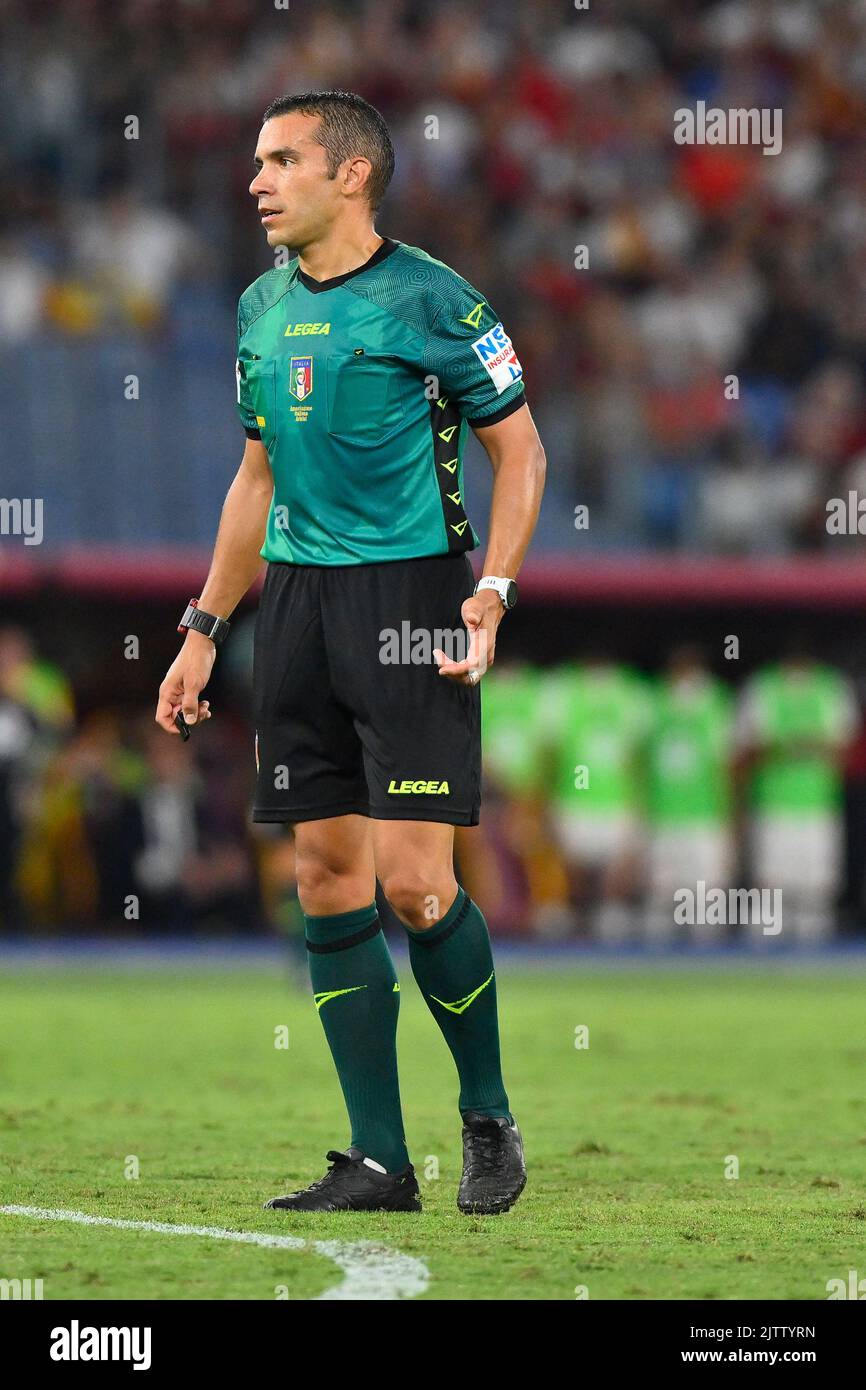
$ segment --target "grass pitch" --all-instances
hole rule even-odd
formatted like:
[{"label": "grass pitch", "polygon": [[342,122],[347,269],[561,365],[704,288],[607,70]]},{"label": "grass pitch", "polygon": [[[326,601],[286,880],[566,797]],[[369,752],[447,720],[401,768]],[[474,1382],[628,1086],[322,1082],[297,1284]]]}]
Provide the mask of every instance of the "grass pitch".
[{"label": "grass pitch", "polygon": [[[262,1200],[323,1175],[325,1150],[349,1142],[338,1086],[311,998],[272,971],[18,971],[0,981],[0,1202],[82,1211],[101,1216],[225,1227],[318,1239],[373,1240],[424,1260],[432,1275],[425,1298],[573,1300],[582,1285],[591,1299],[826,1299],[826,1280],[866,1271],[866,1109],[863,977],[838,973],[786,973],[780,965],[746,971],[502,971],[499,982],[506,1081],[525,1139],[531,1177],[525,1195],[508,1216],[466,1219],[455,1208],[461,1148],[453,1063],[403,961],[399,1046],[407,1138],[422,1188],[423,1214],[304,1216],[262,1211]],[[324,1255],[121,1229],[91,1228],[0,1214],[0,1277],[43,1278],[45,1299],[233,1299],[314,1298],[341,1279]],[[575,1028],[587,1025],[589,1047],[575,1048]],[[289,1029],[289,1048],[274,1046],[282,1025]]]}]

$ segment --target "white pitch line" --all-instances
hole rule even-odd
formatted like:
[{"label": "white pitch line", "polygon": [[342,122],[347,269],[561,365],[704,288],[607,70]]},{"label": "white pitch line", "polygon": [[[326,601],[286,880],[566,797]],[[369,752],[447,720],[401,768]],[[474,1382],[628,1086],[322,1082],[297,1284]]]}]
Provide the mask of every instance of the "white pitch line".
[{"label": "white pitch line", "polygon": [[64,1209],[48,1209],[19,1205],[2,1205],[0,1213],[41,1220],[64,1221],[89,1226],[100,1226],[172,1235],[198,1236],[272,1248],[301,1250],[308,1247],[314,1252],[332,1260],[343,1271],[344,1279],[340,1284],[327,1288],[318,1298],[326,1300],[396,1300],[416,1297],[427,1289],[430,1277],[428,1268],[422,1261],[372,1241],[308,1241],[297,1236],[228,1230],[224,1228],[112,1218]]}]

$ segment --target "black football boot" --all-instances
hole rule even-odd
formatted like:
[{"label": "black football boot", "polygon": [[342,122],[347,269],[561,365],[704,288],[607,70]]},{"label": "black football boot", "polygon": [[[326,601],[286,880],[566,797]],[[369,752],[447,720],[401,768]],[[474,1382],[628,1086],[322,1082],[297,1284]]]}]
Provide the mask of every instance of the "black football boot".
[{"label": "black football boot", "polygon": [[391,1211],[416,1212],[421,1210],[419,1190],[412,1165],[397,1173],[382,1172],[380,1166],[367,1159],[362,1150],[351,1147],[345,1151],[328,1151],[329,1168],[325,1176],[301,1191],[271,1199],[264,1204],[265,1209],[283,1209],[302,1212],[321,1212],[347,1210],[360,1211]]},{"label": "black football boot", "polygon": [[511,1125],[506,1117],[490,1117],[469,1110],[463,1117],[463,1170],[457,1200],[458,1209],[466,1215],[497,1214],[507,1212],[521,1194],[526,1183],[526,1170],[522,1139],[516,1121]]}]

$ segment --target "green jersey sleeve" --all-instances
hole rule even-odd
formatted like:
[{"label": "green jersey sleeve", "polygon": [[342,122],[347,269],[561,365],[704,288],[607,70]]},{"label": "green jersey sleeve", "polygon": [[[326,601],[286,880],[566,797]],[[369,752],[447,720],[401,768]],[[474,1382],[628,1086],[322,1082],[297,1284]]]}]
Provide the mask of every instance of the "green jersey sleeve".
[{"label": "green jersey sleeve", "polygon": [[247,380],[244,357],[250,355],[242,353],[241,344],[249,328],[285,291],[287,282],[284,274],[274,268],[258,277],[239,297],[237,310],[236,385],[236,403],[241,424],[248,438],[261,439],[260,426],[263,422],[257,418]]},{"label": "green jersey sleeve", "polygon": [[524,404],[523,371],[510,338],[488,303],[466,282],[455,274],[450,292],[437,297],[424,352],[423,370],[436,378],[440,392],[454,401],[470,425],[481,426],[496,423]]},{"label": "green jersey sleeve", "polygon": [[244,367],[240,359],[240,341],[246,326],[242,312],[244,300],[242,295],[238,306],[237,329],[237,353],[235,366],[236,382],[236,401],[239,418],[248,438],[260,439],[261,435],[245,378]]},{"label": "green jersey sleeve", "polygon": [[248,438],[260,439],[261,435],[256,416],[252,407],[242,364],[239,359],[236,359],[237,408],[241,423]]}]

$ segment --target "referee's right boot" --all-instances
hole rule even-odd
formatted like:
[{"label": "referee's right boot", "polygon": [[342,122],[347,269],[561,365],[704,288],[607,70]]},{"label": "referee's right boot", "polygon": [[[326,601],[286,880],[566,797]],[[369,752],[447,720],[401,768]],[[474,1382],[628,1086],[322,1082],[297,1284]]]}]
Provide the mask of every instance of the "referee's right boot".
[{"label": "referee's right boot", "polygon": [[358,1148],[351,1147],[345,1151],[328,1151],[329,1168],[325,1176],[301,1191],[271,1199],[264,1204],[264,1209],[282,1209],[305,1212],[325,1212],[347,1210],[371,1212],[382,1211],[417,1212],[421,1210],[420,1194],[412,1164],[397,1173],[386,1173]]}]

